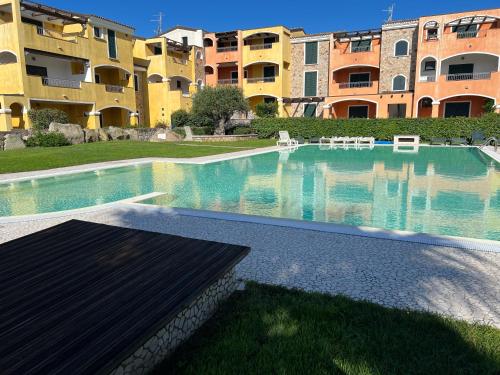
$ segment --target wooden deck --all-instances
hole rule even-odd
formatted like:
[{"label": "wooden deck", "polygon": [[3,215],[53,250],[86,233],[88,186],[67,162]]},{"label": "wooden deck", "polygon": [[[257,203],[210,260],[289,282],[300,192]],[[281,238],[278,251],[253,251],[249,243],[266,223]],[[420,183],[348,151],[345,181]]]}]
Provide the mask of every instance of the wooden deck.
[{"label": "wooden deck", "polygon": [[146,340],[164,326],[215,281],[219,279],[247,255],[250,248],[73,220],[37,233],[0,245],[0,374],[86,374],[107,373],[115,368]]}]

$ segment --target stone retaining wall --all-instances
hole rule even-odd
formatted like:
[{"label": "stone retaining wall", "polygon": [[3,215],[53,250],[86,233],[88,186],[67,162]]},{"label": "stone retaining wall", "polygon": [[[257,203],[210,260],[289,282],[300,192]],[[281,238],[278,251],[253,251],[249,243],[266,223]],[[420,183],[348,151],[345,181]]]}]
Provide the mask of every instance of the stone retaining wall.
[{"label": "stone retaining wall", "polygon": [[225,142],[240,141],[245,140],[258,139],[258,135],[256,134],[252,134],[248,135],[217,135],[197,136],[193,135],[193,141],[198,142]]},{"label": "stone retaining wall", "polygon": [[121,363],[116,369],[111,372],[111,375],[136,375],[147,374],[156,366],[173,352],[177,346],[178,346],[191,336],[203,323],[211,317],[218,307],[220,303],[227,299],[236,289],[238,283],[236,279],[234,269],[232,269],[221,278],[213,284],[201,295],[193,302],[182,311],[164,327],[137,349],[134,354]]}]

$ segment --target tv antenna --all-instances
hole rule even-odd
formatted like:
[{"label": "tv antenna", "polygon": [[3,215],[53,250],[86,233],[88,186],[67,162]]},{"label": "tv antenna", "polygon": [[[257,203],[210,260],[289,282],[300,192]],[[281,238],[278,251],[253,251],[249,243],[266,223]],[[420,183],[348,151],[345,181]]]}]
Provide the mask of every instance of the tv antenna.
[{"label": "tv antenna", "polygon": [[381,11],[386,12],[388,13],[388,17],[386,21],[386,22],[390,22],[393,21],[394,12],[395,4],[393,3],[386,9],[385,9]]},{"label": "tv antenna", "polygon": [[155,34],[157,35],[161,35],[163,32],[163,18],[164,14],[161,12],[157,13],[159,14],[154,15],[155,18],[150,21],[151,22],[157,23],[157,26],[155,30]]}]

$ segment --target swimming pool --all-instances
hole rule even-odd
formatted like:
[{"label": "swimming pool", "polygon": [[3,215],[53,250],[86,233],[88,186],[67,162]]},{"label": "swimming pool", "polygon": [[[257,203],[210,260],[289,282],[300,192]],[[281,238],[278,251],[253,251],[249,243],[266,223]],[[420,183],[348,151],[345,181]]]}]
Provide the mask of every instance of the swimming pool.
[{"label": "swimming pool", "polygon": [[464,147],[421,147],[417,153],[395,153],[392,147],[378,146],[373,149],[323,149],[317,146],[305,146],[293,151],[273,152],[242,158],[200,165],[158,162],[5,184],[0,184],[0,216],[26,215],[74,209],[112,202],[154,192],[162,192],[166,194],[141,202],[146,204],[218,211],[392,229],[436,234],[500,240],[500,165],[477,149]]}]

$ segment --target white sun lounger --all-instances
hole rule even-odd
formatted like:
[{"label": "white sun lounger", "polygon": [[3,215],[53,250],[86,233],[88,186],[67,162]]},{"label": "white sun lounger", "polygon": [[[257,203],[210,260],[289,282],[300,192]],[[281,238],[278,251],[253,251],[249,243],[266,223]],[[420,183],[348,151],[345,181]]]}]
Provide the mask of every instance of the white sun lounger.
[{"label": "white sun lounger", "polygon": [[332,139],[332,138],[325,137],[321,137],[319,141],[320,144],[330,144]]},{"label": "white sun lounger", "polygon": [[358,144],[361,145],[373,145],[375,143],[375,139],[372,137],[359,137],[358,140]]},{"label": "white sun lounger", "polygon": [[279,131],[279,139],[277,142],[277,146],[298,146],[298,141],[294,139],[290,138],[288,131]]},{"label": "white sun lounger", "polygon": [[331,140],[331,144],[336,145],[344,145],[346,143],[347,137],[332,137]]},{"label": "white sun lounger", "polygon": [[357,145],[358,143],[358,138],[356,137],[347,137],[345,143],[347,145]]}]

